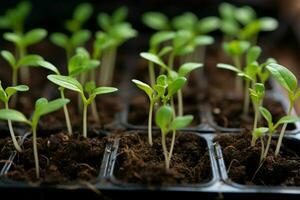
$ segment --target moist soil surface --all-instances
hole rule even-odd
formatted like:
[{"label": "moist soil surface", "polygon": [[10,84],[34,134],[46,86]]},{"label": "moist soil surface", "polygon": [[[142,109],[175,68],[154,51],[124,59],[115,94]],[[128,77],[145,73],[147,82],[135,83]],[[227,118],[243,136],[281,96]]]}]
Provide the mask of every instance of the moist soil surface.
[{"label": "moist soil surface", "polygon": [[[202,184],[210,181],[212,176],[211,165],[205,140],[198,136],[190,133],[178,133],[176,136],[175,146],[169,170],[165,170],[165,163],[161,143],[161,138],[160,134],[154,134],[152,148],[148,143],[147,134],[143,132],[132,131],[120,136],[120,143],[115,171],[114,172],[117,180],[126,183],[135,183],[149,185],[163,185],[186,184]],[[169,146],[171,139],[170,134],[167,140],[167,145]]]},{"label": "moist soil surface", "polygon": [[19,181],[35,182],[47,184],[47,183],[52,184],[75,182],[79,184],[83,181],[92,181],[96,179],[98,175],[103,155],[105,149],[106,139],[105,137],[89,135],[89,138],[85,139],[77,134],[74,134],[71,138],[64,133],[60,132],[61,133],[53,134],[47,137],[41,137],[37,138],[40,167],[40,174],[41,178],[38,180],[36,179],[33,155],[32,140],[29,138],[25,140],[23,146],[24,150],[22,153],[18,153],[14,160],[11,170],[6,175],[8,178]]},{"label": "moist soil surface", "polygon": [[[11,139],[11,137],[3,137],[3,135],[0,139],[0,170],[1,170],[5,163],[10,161],[8,159],[10,155],[14,149],[13,143]],[[2,131],[1,130],[1,134],[5,135],[9,135],[9,132],[5,133]]]},{"label": "moist soil surface", "polygon": [[276,159],[274,156],[274,152],[276,147],[277,140],[272,140],[270,150],[266,159],[258,171],[261,148],[261,143],[258,141],[255,147],[250,147],[251,139],[250,133],[245,133],[237,135],[230,134],[217,136],[215,139],[222,147],[223,156],[226,165],[226,169],[231,180],[237,183],[249,185],[269,185],[276,186],[274,185],[287,186],[300,186],[300,164],[299,149],[296,148],[299,146],[299,141],[288,139],[283,140],[283,144],[279,155]]}]

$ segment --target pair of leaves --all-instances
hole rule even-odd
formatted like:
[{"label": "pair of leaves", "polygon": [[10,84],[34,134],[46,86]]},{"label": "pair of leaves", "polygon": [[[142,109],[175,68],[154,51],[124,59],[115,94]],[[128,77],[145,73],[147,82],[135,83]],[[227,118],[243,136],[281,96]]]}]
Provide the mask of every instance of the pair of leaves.
[{"label": "pair of leaves", "polygon": [[17,34],[19,33],[5,33],[3,37],[8,41],[13,43],[20,47],[21,47],[25,48],[29,46],[37,43],[44,39],[47,35],[47,31],[44,29],[38,28],[29,31],[23,35]]},{"label": "pair of leaves", "polygon": [[4,90],[1,84],[1,80],[0,83],[0,100],[5,103],[9,103],[8,102],[11,96],[18,92],[24,92],[29,90],[29,87],[25,85],[21,85],[13,86],[8,87]]},{"label": "pair of leaves", "polygon": [[230,42],[224,42],[223,45],[223,49],[227,55],[228,54],[230,56],[240,56],[246,52],[250,46],[250,43],[246,41],[238,40],[233,40]]},{"label": "pair of leaves", "polygon": [[111,16],[110,16],[106,13],[101,13],[97,16],[97,20],[98,24],[103,30],[108,31],[109,31],[111,27],[117,24],[124,22],[126,19],[128,14],[128,10],[126,6],[125,8],[124,6],[117,9],[113,12]]},{"label": "pair of leaves", "polygon": [[259,106],[261,101],[263,100],[265,93],[265,88],[263,84],[259,83],[255,83],[254,88],[249,88],[250,95],[252,100],[256,106]]},{"label": "pair of leaves", "polygon": [[193,120],[193,116],[191,115],[181,116],[175,117],[173,120],[173,114],[174,110],[169,106],[162,106],[157,110],[156,114],[155,119],[156,124],[162,129],[165,134],[167,134],[169,129],[174,130],[174,131],[185,127],[189,125],[192,121]]},{"label": "pair of leaves", "polygon": [[56,45],[58,46],[66,49],[72,47],[76,47],[84,45],[89,39],[91,36],[91,35],[90,31],[86,30],[81,30],[77,31],[70,37],[62,33],[54,33],[50,36],[50,40]]}]

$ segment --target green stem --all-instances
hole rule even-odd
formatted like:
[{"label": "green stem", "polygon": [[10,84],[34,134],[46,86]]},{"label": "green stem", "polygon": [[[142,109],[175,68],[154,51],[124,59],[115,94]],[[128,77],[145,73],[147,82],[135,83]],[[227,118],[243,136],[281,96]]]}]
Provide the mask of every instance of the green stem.
[{"label": "green stem", "polygon": [[[282,142],[283,138],[287,125],[287,123],[285,123],[282,128],[279,136],[275,152],[275,157],[277,157],[279,155],[280,149]],[[292,108],[294,104],[294,102],[290,102],[289,110],[288,111],[288,115],[291,115]]]},{"label": "green stem", "polygon": [[[18,152],[22,152],[22,149],[19,145],[16,139],[14,131],[12,125],[12,121],[10,120],[8,120],[8,124],[10,133],[13,143],[13,144],[15,148]],[[7,101],[5,104],[5,108],[8,109],[9,109]]]},{"label": "green stem", "polygon": [[[258,112],[258,109],[256,105],[254,105],[255,109],[254,107],[255,111],[255,116],[254,118],[253,129],[251,130],[255,131],[257,127]],[[256,140],[253,134],[252,135],[251,146],[254,147],[255,145]]]},{"label": "green stem", "polygon": [[169,57],[168,62],[168,67],[171,69],[173,69],[174,59],[175,56],[173,52],[172,52]]},{"label": "green stem", "polygon": [[163,151],[165,159],[165,165],[167,171],[169,168],[169,162],[168,153],[166,145],[166,134],[163,130],[162,133],[162,143]]},{"label": "green stem", "polygon": [[38,154],[37,145],[37,141],[36,126],[38,125],[34,124],[32,125],[33,137],[32,135],[33,139],[33,148],[34,158],[35,164],[36,178],[39,178],[40,177],[39,164]]},{"label": "green stem", "polygon": [[170,100],[170,103],[172,108],[174,112],[173,113],[173,118],[177,117],[176,116],[175,108],[174,104],[174,100],[173,95]]},{"label": "green stem", "polygon": [[107,76],[108,71],[107,73],[110,63],[110,57],[111,51],[109,48],[108,50],[104,52],[102,57],[101,60],[102,62],[101,67],[99,71],[99,73],[100,73],[98,77],[99,77],[99,83],[101,86],[105,85]]},{"label": "green stem", "polygon": [[[12,71],[12,86],[16,86],[18,81],[18,72],[16,68],[13,68]],[[17,100],[17,93],[11,97],[10,103],[12,107],[15,107]]]},{"label": "green stem", "polygon": [[244,90],[244,100],[243,111],[243,115],[246,116],[248,115],[250,102],[249,91],[250,81],[248,80],[246,80],[246,82]]},{"label": "green stem", "polygon": [[97,124],[100,124],[100,119],[97,109],[96,100],[94,99],[91,104],[91,109],[93,118]]},{"label": "green stem", "polygon": [[174,147],[175,143],[176,134],[176,130],[173,130],[172,137],[172,139],[170,149],[169,156],[168,159],[170,163],[171,159]]},{"label": "green stem", "polygon": [[[235,84],[236,94],[240,94],[242,91],[243,84],[242,79],[240,76],[236,76],[235,79]],[[236,57],[233,57],[233,61],[235,66],[240,70],[241,70],[241,62],[239,57],[238,56],[234,56]]]},{"label": "green stem", "polygon": [[111,54],[110,61],[110,65],[108,69],[109,69],[108,72],[107,81],[105,85],[110,86],[112,85],[114,72],[115,70],[116,56],[117,52],[117,48],[115,47],[113,47],[111,51],[112,51]]},{"label": "green stem", "polygon": [[153,108],[154,102],[152,101],[154,100],[150,101],[149,113],[148,118],[148,140],[151,147],[153,145],[152,138],[152,120]]},{"label": "green stem", "polygon": [[264,148],[264,144],[263,137],[260,137],[261,143],[261,152],[260,159],[260,163],[263,161],[264,157],[264,153],[265,149]]},{"label": "green stem", "polygon": [[[21,79],[23,83],[29,84],[30,78],[29,68],[27,67],[20,66],[20,69]],[[23,58],[26,54],[26,50],[25,47],[21,46],[19,46],[19,57],[20,55],[19,59]]]},{"label": "green stem", "polygon": [[86,138],[87,138],[87,103],[85,102],[83,102],[83,137]]},{"label": "green stem", "polygon": [[268,136],[268,139],[266,147],[263,158],[264,159],[267,157],[271,142],[273,132],[272,134],[271,130]]},{"label": "green stem", "polygon": [[149,62],[148,66],[149,74],[150,84],[152,88],[155,84],[155,74],[154,67],[154,63],[150,62]]},{"label": "green stem", "polygon": [[183,103],[182,90],[180,90],[182,89],[178,90],[177,94],[178,102],[178,116],[183,116]]},{"label": "green stem", "polygon": [[[65,118],[66,123],[68,131],[68,135],[71,136],[73,134],[72,127],[70,120],[69,114],[68,110],[67,105],[64,105],[63,107]],[[62,99],[64,99],[65,98],[64,93],[64,88],[60,88],[60,94]]]}]

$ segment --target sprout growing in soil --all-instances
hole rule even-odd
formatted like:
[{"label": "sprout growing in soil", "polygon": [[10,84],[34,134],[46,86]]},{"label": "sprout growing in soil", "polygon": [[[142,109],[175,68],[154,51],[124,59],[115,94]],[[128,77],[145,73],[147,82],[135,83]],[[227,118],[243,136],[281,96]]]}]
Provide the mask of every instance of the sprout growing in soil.
[{"label": "sprout growing in soil", "polygon": [[55,111],[59,109],[63,106],[69,102],[69,100],[67,99],[58,99],[48,102],[48,100],[44,98],[41,98],[36,101],[35,105],[35,109],[32,116],[31,120],[27,119],[22,113],[16,110],[10,109],[1,109],[0,112],[0,119],[4,120],[8,120],[25,123],[29,125],[31,127],[32,131],[32,139],[33,147],[34,159],[35,163],[36,177],[38,178],[40,177],[39,166],[38,152],[37,145],[37,127],[40,117]]},{"label": "sprout growing in soil", "polygon": [[[115,91],[119,90],[117,88],[109,87],[98,87],[96,88],[94,83],[87,83],[84,88],[76,79],[69,76],[55,75],[48,75],[47,78],[52,82],[56,84],[61,87],[74,91],[79,93],[82,99],[83,105],[83,137],[87,139],[87,109],[89,105],[93,102],[97,95],[115,92]],[[85,95],[85,92],[88,93],[88,99]]]},{"label": "sprout growing in soil", "polygon": [[[289,100],[289,107],[287,115],[289,116],[292,114],[292,110],[295,102],[300,96],[300,88],[298,88],[298,83],[297,79],[294,74],[285,67],[281,65],[274,63],[272,63],[266,66],[266,67],[270,72],[273,78],[287,91]],[[287,125],[287,123],[284,123],[280,132],[275,152],[275,156],[277,157],[279,153],[282,141]]]},{"label": "sprout growing in soil", "polygon": [[[256,83],[253,89],[249,88],[250,94],[252,101],[254,109],[255,114],[254,118],[253,127],[252,137],[251,146],[255,146],[256,138],[258,138],[254,135],[257,135],[256,130],[257,132],[257,128],[259,116],[259,108],[262,104],[263,99],[265,95],[265,89],[264,85],[260,83]],[[263,131],[258,131],[261,132]]]},{"label": "sprout growing in soil", "polygon": [[80,46],[83,46],[89,39],[91,35],[89,30],[82,29],[83,24],[86,23],[92,14],[93,10],[93,7],[88,3],[83,3],[78,5],[75,9],[73,13],[73,18],[65,22],[65,27],[71,34],[72,35],[68,37],[66,34],[62,33],[53,33],[50,38],[53,43],[58,46],[65,49],[67,57],[68,61],[74,53],[75,49]]},{"label": "sprout growing in soil", "polygon": [[154,108],[154,104],[160,100],[163,104],[163,105],[167,105],[170,101],[172,99],[173,95],[177,93],[183,86],[186,83],[187,79],[183,77],[179,77],[177,78],[173,81],[168,81],[168,79],[166,75],[159,75],[157,79],[156,83],[152,88],[147,84],[135,79],[131,81],[136,84],[137,87],[144,91],[147,95],[149,99],[150,104],[149,108],[148,121],[148,139],[149,143],[152,147],[153,144],[152,139],[152,117]]},{"label": "sprout growing in soil", "polygon": [[98,24],[102,29],[109,37],[112,42],[103,54],[102,61],[102,65],[100,71],[99,77],[100,81],[100,85],[111,85],[113,80],[114,71],[116,58],[117,48],[129,39],[134,37],[137,35],[137,31],[132,28],[131,24],[125,21],[127,17],[128,11],[127,7],[120,7],[112,13],[111,17],[106,13],[100,13],[97,18]]},{"label": "sprout growing in soil", "polygon": [[[165,159],[165,166],[167,170],[170,168],[170,164],[175,143],[176,133],[177,130],[183,128],[187,126],[191,123],[193,119],[193,115],[179,116],[174,118],[174,110],[169,106],[162,106],[157,110],[155,118],[156,123],[160,128],[162,136],[162,143],[163,151]],[[166,138],[168,134],[171,130],[172,132],[172,137],[170,149],[169,152],[167,149]]]},{"label": "sprout growing in soil", "polygon": [[[39,28],[31,30],[24,34],[8,32],[9,33],[4,33],[4,39],[15,44],[16,47],[17,51],[16,59],[20,61],[25,57],[27,56],[27,48],[32,45],[37,43],[44,39],[47,35],[47,31],[43,29]],[[26,83],[29,83],[30,77],[29,70],[26,68],[21,68],[21,80]]]},{"label": "sprout growing in soil", "polygon": [[267,109],[263,107],[259,107],[259,110],[261,114],[267,122],[268,124],[268,138],[267,142],[266,147],[264,150],[263,155],[261,159],[261,161],[265,159],[267,157],[271,142],[272,137],[277,128],[281,125],[287,123],[294,123],[300,120],[299,119],[299,118],[295,116],[288,115],[284,116],[281,118],[275,123],[274,124],[272,116],[271,114]]},{"label": "sprout growing in soil", "polygon": [[[4,90],[1,84],[1,80],[0,83],[0,100],[4,103],[5,107],[5,109],[9,109],[9,103],[11,96],[12,96],[18,92],[24,92],[29,90],[29,87],[25,85],[20,85],[8,87]],[[8,122],[9,129],[13,143],[15,148],[18,152],[22,152],[22,150],[17,141],[16,138],[12,125],[12,121],[11,120],[7,120]]]}]

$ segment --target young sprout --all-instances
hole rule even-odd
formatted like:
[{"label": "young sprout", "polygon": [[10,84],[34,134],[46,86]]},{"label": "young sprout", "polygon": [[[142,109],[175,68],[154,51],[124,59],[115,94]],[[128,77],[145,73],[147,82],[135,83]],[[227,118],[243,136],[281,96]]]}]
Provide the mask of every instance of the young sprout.
[{"label": "young sprout", "polygon": [[263,107],[259,107],[260,112],[261,114],[267,122],[268,126],[268,132],[269,130],[268,137],[268,138],[265,150],[262,157],[262,160],[266,159],[270,146],[272,137],[277,128],[281,125],[287,123],[294,123],[300,120],[299,119],[299,118],[295,116],[288,115],[284,116],[281,118],[275,123],[273,121],[271,113],[265,108]]},{"label": "young sprout", "polygon": [[116,58],[117,48],[129,39],[134,37],[137,35],[137,31],[132,28],[131,24],[125,21],[129,10],[125,7],[120,7],[109,16],[107,13],[100,13],[97,18],[98,24],[108,36],[112,42],[110,46],[106,48],[106,50],[102,57],[102,65],[100,71],[99,77],[100,85],[111,85],[114,73],[115,64]]},{"label": "young sprout", "polygon": [[[17,50],[17,54],[16,59],[21,60],[26,56],[28,47],[39,42],[44,39],[47,35],[47,31],[44,29],[38,28],[36,29],[31,30],[24,34],[10,32],[6,33],[4,33],[4,39],[10,42],[14,43],[15,46]],[[29,83],[30,77],[29,70],[26,68],[21,68],[21,80],[26,83]]]},{"label": "young sprout", "polygon": [[[5,109],[9,109],[9,103],[11,96],[12,96],[18,92],[24,92],[29,90],[29,87],[25,85],[20,85],[8,87],[4,90],[1,84],[1,80],[0,83],[0,100],[4,103],[5,107]],[[22,152],[22,150],[17,141],[16,138],[12,125],[12,121],[11,120],[7,120],[8,122],[9,129],[13,143],[15,148],[18,152]]]},{"label": "young sprout", "polygon": [[[82,99],[83,105],[83,137],[87,139],[87,109],[89,105],[93,102],[97,95],[115,92],[115,91],[119,90],[117,88],[109,87],[94,87],[93,88],[94,84],[89,84],[84,88],[76,79],[69,76],[55,75],[48,75],[47,78],[52,82],[56,84],[61,87],[74,91],[79,93]],[[88,94],[88,97],[85,96],[85,92],[89,93]]]},{"label": "young sprout", "polygon": [[149,108],[148,121],[148,137],[149,143],[152,147],[153,142],[152,141],[152,118],[154,106],[154,104],[160,100],[163,104],[163,105],[167,105],[172,98],[174,94],[180,90],[183,86],[186,83],[187,79],[183,77],[178,77],[174,80],[172,81],[168,81],[168,79],[166,75],[159,75],[157,79],[156,83],[152,88],[147,84],[135,79],[131,81],[136,84],[137,87],[144,91],[147,95],[149,99],[150,104]]},{"label": "young sprout", "polygon": [[260,128],[253,129],[252,134],[252,140],[256,141],[256,140],[260,138],[261,146],[261,151],[260,162],[261,164],[264,158],[264,154],[266,151],[264,143],[264,141],[263,137],[265,133],[269,130],[269,128],[263,127],[258,127]]},{"label": "young sprout", "polygon": [[[298,88],[298,83],[297,79],[294,74],[285,67],[281,65],[274,63],[272,63],[266,66],[266,67],[269,71],[274,79],[287,91],[289,100],[289,107],[287,115],[289,116],[292,114],[292,110],[295,102],[300,96],[300,88]],[[277,157],[279,153],[282,141],[287,125],[287,123],[284,123],[280,132],[275,152],[275,156]]]},{"label": "young sprout", "polygon": [[147,12],[143,14],[142,18],[142,22],[147,26],[157,31],[166,31],[171,30],[171,24],[167,16],[162,13],[158,12]]},{"label": "young sprout", "polygon": [[259,116],[259,108],[262,104],[263,99],[265,95],[265,88],[263,84],[259,83],[255,83],[254,87],[253,89],[249,88],[250,95],[252,100],[252,102],[254,109],[255,114],[254,118],[253,127],[252,137],[251,146],[255,146],[256,139],[255,134],[255,132],[257,128]]},{"label": "young sprout", "polygon": [[[163,106],[158,109],[156,113],[155,120],[156,123],[160,128],[162,136],[162,146],[165,159],[165,166],[167,171],[170,167],[170,164],[175,143],[176,131],[187,126],[191,123],[193,119],[193,115],[179,116],[174,118],[174,110],[169,106]],[[172,137],[170,149],[169,152],[167,149],[166,138],[169,132],[171,132],[172,130]]]},{"label": "young sprout", "polygon": [[91,16],[93,11],[93,7],[88,3],[83,3],[78,5],[75,9],[73,13],[73,18],[69,20],[67,20],[65,24],[65,28],[71,33],[70,37],[63,33],[53,33],[50,37],[51,41],[56,45],[66,50],[67,60],[69,60],[74,53],[75,49],[78,47],[83,46],[89,39],[91,35],[89,30],[82,29],[83,24],[87,22],[87,21]]},{"label": "young sprout", "polygon": [[31,127],[32,133],[32,137],[33,149],[35,165],[36,177],[38,178],[40,177],[39,164],[38,154],[37,143],[37,127],[40,117],[55,111],[59,109],[64,105],[68,103],[70,101],[67,99],[59,99],[53,100],[48,102],[48,100],[44,98],[41,98],[36,101],[35,105],[35,109],[32,116],[31,120],[27,119],[22,113],[16,110],[10,109],[1,109],[0,112],[0,119],[4,120],[8,120],[25,123],[29,125]]}]

